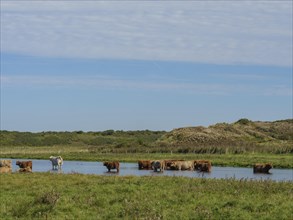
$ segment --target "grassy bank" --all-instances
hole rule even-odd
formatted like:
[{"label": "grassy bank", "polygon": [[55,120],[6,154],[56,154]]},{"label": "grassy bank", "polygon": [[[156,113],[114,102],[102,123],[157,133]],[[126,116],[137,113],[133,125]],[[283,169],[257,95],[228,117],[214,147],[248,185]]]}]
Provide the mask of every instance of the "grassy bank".
[{"label": "grassy bank", "polygon": [[23,174],[1,174],[0,202],[1,206],[0,219],[109,219],[226,219],[292,219],[293,207],[291,202],[293,183],[284,182],[237,180],[225,180],[195,179],[179,177],[135,177],[101,176],[74,174],[63,175],[59,174],[41,173]]},{"label": "grassy bank", "polygon": [[136,162],[140,159],[183,159],[187,160],[204,159],[208,159],[212,161],[213,165],[222,166],[229,166],[250,167],[256,163],[260,163],[271,162],[275,168],[293,168],[293,154],[269,154],[253,153],[231,154],[230,153],[224,154],[198,154],[190,153],[186,154],[180,153],[119,153],[103,153],[92,151],[85,147],[63,146],[41,147],[33,147],[29,146],[25,147],[18,147],[1,147],[0,152],[0,158],[20,158],[43,159],[48,159],[52,155],[61,155],[66,160],[100,161],[111,160],[117,160],[123,162]]}]

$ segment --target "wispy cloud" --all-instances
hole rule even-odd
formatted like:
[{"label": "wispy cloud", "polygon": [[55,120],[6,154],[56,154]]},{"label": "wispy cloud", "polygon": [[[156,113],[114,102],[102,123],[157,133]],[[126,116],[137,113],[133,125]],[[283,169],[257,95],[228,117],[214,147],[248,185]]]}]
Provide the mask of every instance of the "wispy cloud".
[{"label": "wispy cloud", "polygon": [[244,84],[238,85],[223,83],[198,83],[176,82],[167,81],[167,79],[159,82],[150,80],[129,80],[103,76],[99,77],[75,77],[53,76],[26,76],[20,75],[18,76],[1,76],[1,85],[7,87],[27,87],[38,89],[46,87],[52,88],[53,87],[69,88],[70,89],[75,88],[79,89],[118,90],[134,90],[138,91],[140,90],[156,92],[172,92],[184,94],[184,93],[200,95],[216,95],[220,96],[245,94],[246,95],[283,96],[292,96],[292,88],[285,85],[265,86]]},{"label": "wispy cloud", "polygon": [[273,1],[258,2],[254,1],[232,1],[206,2],[202,1],[172,2],[126,2],[113,2],[95,1],[91,2],[73,1],[1,1],[1,51],[41,56],[120,59],[161,60],[170,60],[225,64],[235,64],[239,63],[288,66],[292,66],[292,2],[288,1],[277,2]]},{"label": "wispy cloud", "polygon": [[[268,78],[267,74],[258,74],[252,73],[254,74],[248,73],[244,74],[234,73],[222,73],[221,72],[220,77],[224,79],[243,80],[251,80],[258,81],[263,80]],[[220,75],[215,73],[216,74],[209,74],[212,76],[217,77]]]},{"label": "wispy cloud", "polygon": [[213,84],[194,84],[190,83],[160,82],[140,80],[128,80],[115,78],[99,77],[55,77],[57,76],[52,77],[48,76],[44,77],[34,76],[2,76],[1,79],[2,85],[7,86],[32,86],[36,88],[40,88],[45,86],[54,87],[66,87],[70,88],[74,87],[78,88],[101,89],[124,89],[138,90],[161,91],[173,91],[192,92],[196,92],[202,94],[224,94],[228,90],[221,85]]}]

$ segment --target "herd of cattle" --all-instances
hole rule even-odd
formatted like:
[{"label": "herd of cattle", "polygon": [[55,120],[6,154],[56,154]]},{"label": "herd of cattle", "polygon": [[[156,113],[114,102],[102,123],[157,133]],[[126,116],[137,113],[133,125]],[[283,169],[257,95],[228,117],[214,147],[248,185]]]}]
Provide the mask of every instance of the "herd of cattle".
[{"label": "herd of cattle", "polygon": [[210,161],[208,160],[192,160],[188,161],[180,160],[153,160],[155,161],[147,160],[141,160],[139,161],[138,162],[138,167],[140,170],[147,169],[151,169],[158,173],[158,171],[162,172],[165,170],[191,170],[189,171],[196,170],[202,172],[211,172],[211,170],[212,166]]},{"label": "herd of cattle", "polygon": [[[190,161],[178,160],[139,160],[138,163],[138,169],[141,170],[153,170],[156,172],[162,172],[165,170],[196,170],[202,172],[211,172],[211,162],[207,160],[194,160]],[[118,173],[120,168],[120,163],[117,161],[110,161],[112,162],[107,161],[102,164],[107,167],[109,173],[111,169],[115,169]]]},{"label": "herd of cattle", "polygon": [[[138,160],[138,170],[152,170],[155,172],[162,172],[165,170],[177,170],[181,171],[186,170],[202,172],[211,172],[212,166],[211,162],[208,160],[191,160],[187,161],[183,160]],[[263,164],[255,164],[253,167],[253,173],[264,173],[269,174],[269,170],[272,168],[272,164],[268,163]],[[19,166],[19,172],[32,172],[32,161],[16,161],[16,165]],[[52,156],[48,159],[51,161],[53,170],[61,170],[63,163],[63,158],[60,156]],[[0,173],[12,173],[12,164],[11,160],[0,160]],[[119,172],[120,168],[120,163],[117,161],[107,161],[102,164],[107,168],[109,173],[113,169]]]},{"label": "herd of cattle", "polygon": [[[192,160],[188,161],[180,160],[139,160],[138,163],[138,169],[141,170],[153,170],[156,172],[162,172],[165,170],[191,170],[189,171],[196,170],[202,172],[211,172],[211,170],[212,166],[210,161],[208,160]],[[120,165],[118,161],[114,161],[110,162],[108,161],[103,163],[103,165],[107,167],[109,173],[112,169],[116,169],[117,172],[119,172]]]},{"label": "herd of cattle", "polygon": [[[178,171],[188,170],[192,171],[194,170],[200,172],[211,172],[212,168],[212,163],[208,160],[191,160],[187,161],[183,160],[139,160],[138,163],[138,169],[141,170],[153,170],[156,172],[162,172],[165,170],[180,170]],[[253,165],[253,172],[256,173],[262,173],[269,174],[269,170],[273,167],[271,163],[259,164],[260,163]],[[118,161],[114,161],[110,162],[108,161],[103,163],[103,165],[107,167],[109,173],[112,169],[116,169],[117,173],[118,171],[119,173],[120,165]]]}]

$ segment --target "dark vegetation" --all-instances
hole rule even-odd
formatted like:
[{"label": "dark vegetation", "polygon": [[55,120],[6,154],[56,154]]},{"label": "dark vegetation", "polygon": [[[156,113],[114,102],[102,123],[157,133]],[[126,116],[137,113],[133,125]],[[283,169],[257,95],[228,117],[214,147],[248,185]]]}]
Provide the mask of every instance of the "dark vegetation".
[{"label": "dark vegetation", "polygon": [[167,132],[161,131],[151,131],[147,130],[143,131],[121,131],[107,130],[100,132],[85,132],[81,131],[67,132],[45,132],[35,133],[27,132],[5,131],[1,131],[0,136],[0,142],[1,146],[26,146],[30,147],[53,146],[59,145],[60,146],[71,146],[88,147],[89,150],[95,152],[115,152],[119,153],[121,151],[125,152],[126,151],[133,152],[146,150],[149,147],[153,146],[160,137]]},{"label": "dark vegetation", "polygon": [[254,122],[247,119],[241,119],[234,123],[220,123],[207,127],[202,126],[181,128],[175,129],[169,132],[161,131],[151,131],[147,130],[141,131],[119,131],[109,130],[98,132],[85,132],[81,131],[67,132],[42,132],[36,133],[26,132],[8,131],[2,130],[0,133],[0,146],[37,147],[64,146],[73,146],[87,148],[89,152],[98,153],[177,153],[223,154],[230,153],[234,154],[250,152],[257,153],[269,153],[282,154],[293,153],[293,119],[270,122]]}]

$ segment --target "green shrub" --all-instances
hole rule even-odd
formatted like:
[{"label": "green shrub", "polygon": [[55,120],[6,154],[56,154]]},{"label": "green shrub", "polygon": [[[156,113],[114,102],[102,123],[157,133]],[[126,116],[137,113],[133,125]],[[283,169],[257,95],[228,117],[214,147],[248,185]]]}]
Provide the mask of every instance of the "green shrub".
[{"label": "green shrub", "polygon": [[243,125],[247,125],[251,123],[251,121],[245,118],[243,118],[239,120],[235,123]]}]

